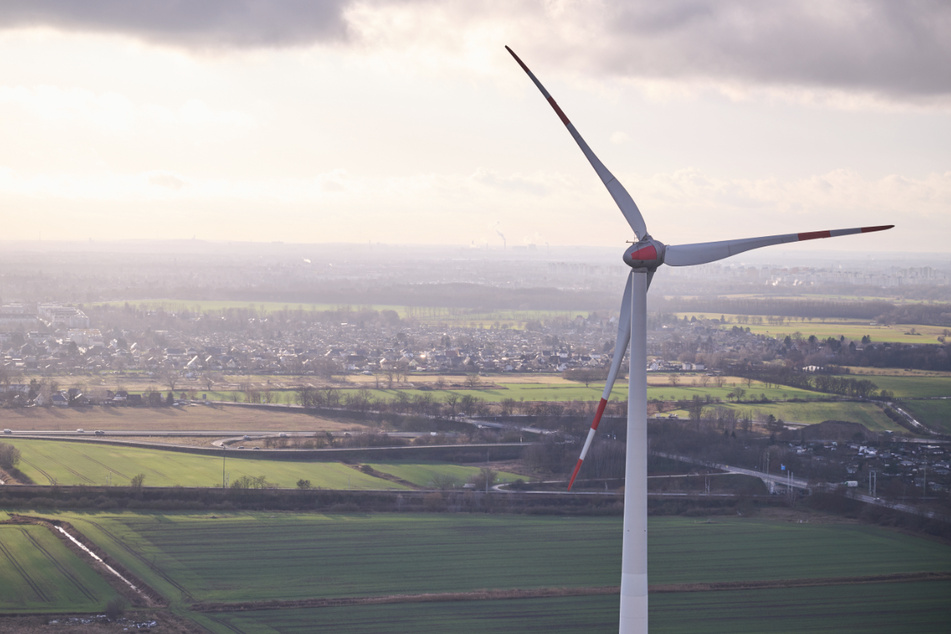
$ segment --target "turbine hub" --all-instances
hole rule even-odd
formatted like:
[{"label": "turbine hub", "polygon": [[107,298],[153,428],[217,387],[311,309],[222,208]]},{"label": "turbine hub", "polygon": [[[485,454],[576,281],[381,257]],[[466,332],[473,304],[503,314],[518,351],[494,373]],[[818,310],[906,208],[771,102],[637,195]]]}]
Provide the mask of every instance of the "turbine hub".
[{"label": "turbine hub", "polygon": [[636,269],[646,269],[650,271],[654,270],[663,263],[666,245],[646,235],[643,239],[631,245],[625,252],[622,260],[629,266]]}]

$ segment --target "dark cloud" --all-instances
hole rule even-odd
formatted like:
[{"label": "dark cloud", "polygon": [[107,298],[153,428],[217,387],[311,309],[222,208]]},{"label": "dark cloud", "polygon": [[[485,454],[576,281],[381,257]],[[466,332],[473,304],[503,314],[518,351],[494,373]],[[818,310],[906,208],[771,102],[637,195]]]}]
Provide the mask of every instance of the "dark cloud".
[{"label": "dark cloud", "polygon": [[346,39],[347,29],[342,13],[349,0],[20,0],[4,0],[0,5],[0,28],[46,26],[66,30],[125,34],[155,43],[198,49],[257,47],[282,47],[308,44],[320,41],[338,41]]},{"label": "dark cloud", "polygon": [[599,65],[611,72],[623,75],[677,78],[716,78],[758,83],[863,90],[895,97],[926,97],[951,95],[951,2],[940,0],[914,0],[896,3],[890,0],[865,0],[781,2],[762,2],[755,0],[670,0],[663,2],[613,4],[612,14],[606,22],[609,36],[596,47]]}]

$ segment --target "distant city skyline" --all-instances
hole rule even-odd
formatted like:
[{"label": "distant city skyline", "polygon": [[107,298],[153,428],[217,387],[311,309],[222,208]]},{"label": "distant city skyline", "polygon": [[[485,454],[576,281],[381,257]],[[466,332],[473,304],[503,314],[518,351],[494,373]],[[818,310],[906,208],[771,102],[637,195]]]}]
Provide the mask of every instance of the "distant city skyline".
[{"label": "distant city skyline", "polygon": [[0,7],[0,241],[127,240],[137,239],[333,243],[433,244],[487,247],[623,246],[631,230],[566,131],[504,49],[509,44],[538,75],[598,155],[632,194],[655,236],[669,244],[864,225],[897,224],[890,232],[797,246],[797,250],[951,254],[951,5],[934,2],[716,3],[337,1],[136,3],[13,0]]}]

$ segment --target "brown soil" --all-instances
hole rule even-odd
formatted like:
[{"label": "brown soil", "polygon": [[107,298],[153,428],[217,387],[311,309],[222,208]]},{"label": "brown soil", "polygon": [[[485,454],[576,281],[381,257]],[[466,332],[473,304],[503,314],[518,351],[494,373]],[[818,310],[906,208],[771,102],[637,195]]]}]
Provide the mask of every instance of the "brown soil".
[{"label": "brown soil", "polygon": [[123,617],[111,622],[102,615],[79,615],[75,614],[15,616],[0,617],[0,631],[22,634],[89,634],[138,631],[153,631],[168,634],[196,634],[208,631],[167,611],[158,612],[137,610],[129,610]]}]

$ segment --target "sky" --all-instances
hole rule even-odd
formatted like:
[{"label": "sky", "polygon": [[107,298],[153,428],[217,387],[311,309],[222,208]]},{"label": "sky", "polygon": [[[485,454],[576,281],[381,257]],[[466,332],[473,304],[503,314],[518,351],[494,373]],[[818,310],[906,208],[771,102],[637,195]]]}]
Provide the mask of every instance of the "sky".
[{"label": "sky", "polygon": [[[836,239],[836,250],[951,253],[951,2],[686,0],[660,2],[452,0],[203,0],[199,2],[168,0],[6,0],[0,4],[0,240],[85,240],[185,239],[308,243],[433,244],[492,249],[519,246],[625,246],[633,232],[557,117],[504,47],[510,46],[545,85],[586,141],[636,200],[654,238],[672,244],[891,223],[893,231]],[[828,248],[828,241],[813,241],[802,248]]]}]

